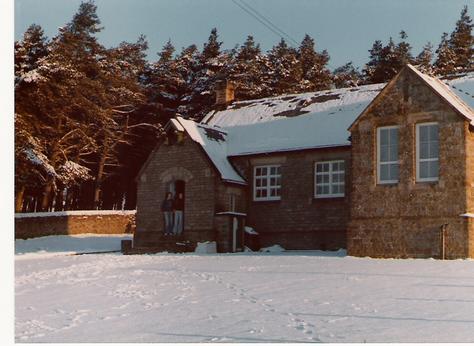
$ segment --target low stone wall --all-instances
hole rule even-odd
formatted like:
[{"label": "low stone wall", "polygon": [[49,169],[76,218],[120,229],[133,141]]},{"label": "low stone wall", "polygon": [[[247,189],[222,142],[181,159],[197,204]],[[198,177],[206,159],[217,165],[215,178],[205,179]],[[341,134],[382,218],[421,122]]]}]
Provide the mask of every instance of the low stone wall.
[{"label": "low stone wall", "polygon": [[135,211],[105,211],[75,211],[42,213],[21,213],[15,214],[15,239],[23,239],[53,235],[64,235],[93,233],[98,234],[114,234],[133,233],[135,229]]}]

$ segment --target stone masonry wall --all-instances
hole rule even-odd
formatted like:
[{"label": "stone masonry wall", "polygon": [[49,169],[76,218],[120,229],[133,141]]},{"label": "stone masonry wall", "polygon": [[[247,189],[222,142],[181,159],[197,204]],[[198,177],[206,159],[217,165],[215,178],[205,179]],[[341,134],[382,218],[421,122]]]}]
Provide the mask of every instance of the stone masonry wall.
[{"label": "stone masonry wall", "polygon": [[[148,165],[142,173],[138,180],[137,193],[137,231],[134,238],[134,247],[153,247],[163,232],[164,222],[161,210],[161,204],[165,196],[169,182],[177,180],[185,180],[185,191],[184,236],[191,235],[194,241],[203,240],[213,240],[208,238],[214,228],[215,198],[217,177],[213,168],[205,155],[197,144],[186,136],[183,142],[171,145],[163,144],[153,152]],[[204,239],[200,239],[200,235],[203,235]]]},{"label": "stone masonry wall", "polygon": [[[474,126],[470,125],[466,123],[465,127],[466,139],[466,169],[467,177],[466,181],[467,197],[466,196],[467,202],[466,212],[473,213],[474,215]],[[469,236],[469,257],[474,258],[474,219],[471,218],[468,222]]]},{"label": "stone masonry wall", "polygon": [[[248,177],[249,184],[247,196],[248,213],[245,225],[252,227],[259,233],[261,246],[269,246],[275,244],[279,244],[287,249],[337,249],[346,247],[346,231],[349,220],[350,153],[350,147],[342,147],[328,149],[312,150],[234,158],[233,162],[244,175]],[[344,160],[346,169],[346,188],[345,197],[318,199],[314,199],[314,162]],[[266,164],[281,164],[281,201],[253,201],[253,166]]]},{"label": "stone masonry wall", "polygon": [[[465,120],[460,116],[413,73],[405,69],[393,85],[386,88],[378,99],[352,130],[352,187],[351,220],[348,235],[348,251],[349,255],[380,257],[435,257],[439,255],[439,230],[442,224],[448,223],[447,256],[451,258],[466,257],[468,245],[467,221],[458,216],[466,211],[466,167]],[[415,124],[424,122],[438,122],[439,126],[440,154],[439,159],[439,181],[427,183],[416,182],[416,147]],[[400,172],[399,183],[388,185],[377,185],[376,166],[376,127],[399,125],[399,152]]]},{"label": "stone masonry wall", "polygon": [[62,235],[85,234],[91,233],[94,234],[114,234],[133,233],[135,228],[135,217],[134,213],[94,215],[67,215],[55,216],[53,212],[51,216],[32,217],[30,214],[28,217],[15,217],[15,239],[23,239],[54,235]]}]

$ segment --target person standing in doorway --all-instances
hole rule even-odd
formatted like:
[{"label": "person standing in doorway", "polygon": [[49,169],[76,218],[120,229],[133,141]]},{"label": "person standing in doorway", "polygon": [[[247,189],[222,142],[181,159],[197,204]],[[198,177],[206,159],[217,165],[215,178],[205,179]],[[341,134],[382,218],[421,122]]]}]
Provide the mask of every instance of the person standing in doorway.
[{"label": "person standing in doorway", "polygon": [[164,234],[167,235],[172,235],[173,233],[173,201],[172,194],[171,192],[167,192],[164,201],[162,202],[161,209],[163,213],[164,219]]},{"label": "person standing in doorway", "polygon": [[179,235],[182,233],[183,229],[183,220],[184,204],[184,200],[183,193],[178,193],[174,201],[173,207],[174,211],[174,233],[175,235]]}]

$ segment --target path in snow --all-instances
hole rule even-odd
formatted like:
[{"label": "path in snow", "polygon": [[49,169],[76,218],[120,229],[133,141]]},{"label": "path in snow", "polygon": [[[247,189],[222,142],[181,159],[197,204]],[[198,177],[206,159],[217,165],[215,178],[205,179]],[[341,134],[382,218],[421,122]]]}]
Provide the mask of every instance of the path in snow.
[{"label": "path in snow", "polygon": [[316,342],[474,342],[474,262],[469,260],[450,261],[420,260],[379,260],[344,257],[329,253],[315,252],[288,253],[279,254],[179,255],[170,254],[127,256],[116,254],[23,258],[16,256],[16,342]]}]

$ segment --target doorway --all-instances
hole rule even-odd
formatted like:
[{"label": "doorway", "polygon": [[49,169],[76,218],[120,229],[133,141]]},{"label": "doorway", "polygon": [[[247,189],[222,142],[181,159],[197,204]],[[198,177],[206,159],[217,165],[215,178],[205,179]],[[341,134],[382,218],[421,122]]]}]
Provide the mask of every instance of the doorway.
[{"label": "doorway", "polygon": [[[184,230],[185,210],[184,211],[185,203],[185,180],[176,180],[168,183],[167,192],[170,192],[172,194],[172,198],[175,199],[174,206],[176,209],[173,220],[174,226],[173,232],[177,235],[181,235]],[[182,195],[182,201],[175,201],[181,193]],[[179,210],[182,212],[178,213],[178,211]]]},{"label": "doorway", "polygon": [[168,183],[167,190],[167,192],[171,192],[174,199],[180,193],[182,193],[184,199],[185,193],[185,181],[181,180],[176,180]]}]

